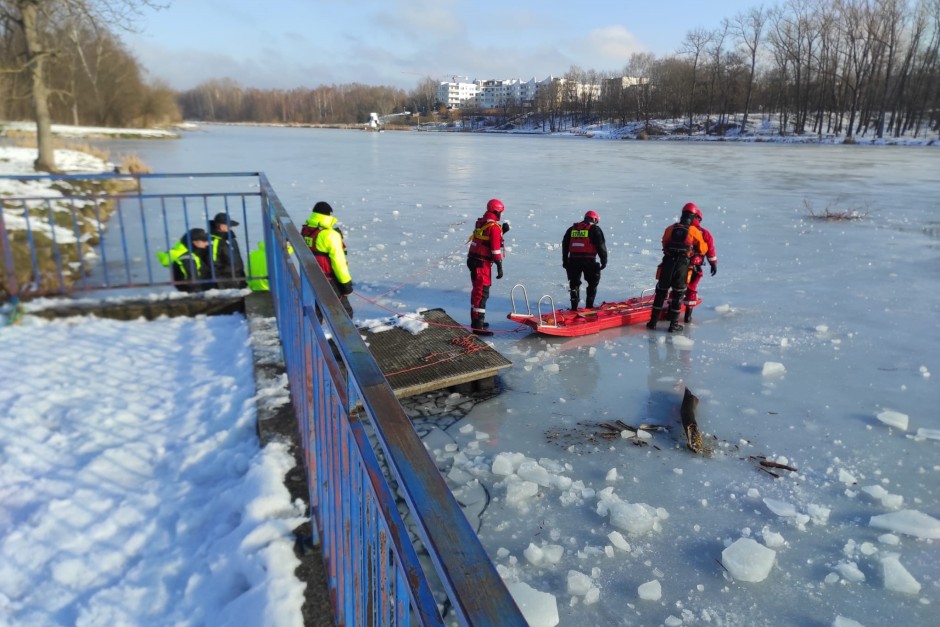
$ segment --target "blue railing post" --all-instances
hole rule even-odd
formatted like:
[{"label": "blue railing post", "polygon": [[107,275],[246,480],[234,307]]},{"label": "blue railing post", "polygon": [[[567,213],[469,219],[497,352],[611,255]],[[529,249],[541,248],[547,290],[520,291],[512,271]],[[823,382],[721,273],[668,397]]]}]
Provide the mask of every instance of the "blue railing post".
[{"label": "blue railing post", "polygon": [[4,258],[5,280],[5,290],[15,308],[19,303],[19,289],[14,262],[11,239],[7,230],[4,214],[5,201],[0,200],[0,244],[2,244]]}]

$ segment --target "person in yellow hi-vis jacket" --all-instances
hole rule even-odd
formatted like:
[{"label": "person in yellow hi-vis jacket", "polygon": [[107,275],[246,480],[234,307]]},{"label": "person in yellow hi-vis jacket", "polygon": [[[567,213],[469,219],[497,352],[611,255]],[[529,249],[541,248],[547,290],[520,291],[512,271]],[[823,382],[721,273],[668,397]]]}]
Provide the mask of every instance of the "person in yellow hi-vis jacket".
[{"label": "person in yellow hi-vis jacket", "polygon": [[341,231],[334,227],[338,221],[332,214],[334,209],[326,202],[320,201],[315,204],[310,215],[302,229],[301,234],[346,310],[348,316],[352,318],[353,310],[347,296],[353,293],[353,285],[347,262],[345,245]]},{"label": "person in yellow hi-vis jacket", "polygon": [[247,285],[253,291],[269,291],[266,254],[264,241],[260,241],[257,248],[250,253],[248,257],[248,274]]},{"label": "person in yellow hi-vis jacket", "polygon": [[[250,253],[248,257],[248,274],[247,285],[253,291],[269,291],[269,286],[267,264],[265,245],[264,241],[259,241],[257,248]],[[288,242],[287,247],[287,254],[293,254],[293,248]]]},{"label": "person in yellow hi-vis jacket", "polygon": [[177,243],[168,251],[161,251],[157,253],[158,260],[163,266],[171,269],[171,276],[177,290],[185,292],[200,292],[217,288],[216,283],[211,280],[213,275],[212,260],[208,233],[202,228],[193,228],[183,235]]}]

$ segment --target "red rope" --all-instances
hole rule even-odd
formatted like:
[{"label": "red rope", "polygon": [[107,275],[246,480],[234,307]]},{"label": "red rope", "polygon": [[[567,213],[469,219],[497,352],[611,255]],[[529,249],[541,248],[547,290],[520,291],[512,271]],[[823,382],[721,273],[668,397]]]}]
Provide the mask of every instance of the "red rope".
[{"label": "red rope", "polygon": [[427,363],[421,365],[386,374],[387,377],[414,371],[455,359],[462,356],[471,354],[484,349],[486,345],[478,341],[476,336],[472,335],[451,338],[449,343],[460,349],[455,351],[430,353],[421,360]]}]

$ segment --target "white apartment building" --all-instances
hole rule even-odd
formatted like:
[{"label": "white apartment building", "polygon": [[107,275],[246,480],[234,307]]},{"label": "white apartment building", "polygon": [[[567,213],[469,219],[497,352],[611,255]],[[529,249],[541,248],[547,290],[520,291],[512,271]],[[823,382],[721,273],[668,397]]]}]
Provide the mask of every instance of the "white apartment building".
[{"label": "white apartment building", "polygon": [[604,80],[605,85],[609,88],[615,88],[626,89],[630,87],[642,84],[649,84],[649,78],[628,77],[624,76],[625,77],[620,77],[605,79]]},{"label": "white apartment building", "polygon": [[458,77],[454,77],[453,81],[449,82],[439,82],[436,95],[437,101],[445,105],[449,108],[459,108],[467,103],[475,102],[476,97],[480,90],[479,81],[458,81]]},{"label": "white apartment building", "polygon": [[475,105],[482,109],[515,106],[521,107],[530,106],[534,100],[540,86],[550,81],[551,77],[540,82],[533,78],[528,81],[523,81],[519,79],[480,81],[480,89],[476,97]]},{"label": "white apartment building", "polygon": [[[560,98],[566,88],[573,88],[573,93],[580,98],[589,92],[595,99],[601,96],[601,85],[581,84],[567,87],[565,79],[550,76],[538,82],[534,77],[527,81],[516,79],[504,79],[471,80],[459,81],[457,76],[450,82],[439,82],[437,89],[437,100],[449,108],[459,108],[474,107],[482,109],[500,108],[513,106],[522,107],[531,107],[540,89],[555,83],[560,87],[556,96]],[[618,82],[625,87],[636,84],[637,79],[628,77],[607,80]]]},{"label": "white apartment building", "polygon": [[538,81],[534,78],[527,81],[516,79],[493,79],[462,82],[458,81],[440,82],[437,88],[437,100],[449,108],[476,107],[483,109],[513,106],[531,106],[540,87],[557,80],[550,76],[542,81]]}]

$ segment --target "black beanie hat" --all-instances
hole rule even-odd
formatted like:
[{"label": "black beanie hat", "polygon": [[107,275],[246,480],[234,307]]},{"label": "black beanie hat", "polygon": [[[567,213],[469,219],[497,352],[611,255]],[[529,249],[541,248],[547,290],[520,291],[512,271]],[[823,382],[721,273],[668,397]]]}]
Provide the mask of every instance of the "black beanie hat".
[{"label": "black beanie hat", "polygon": [[194,241],[208,241],[209,237],[207,233],[204,229],[198,228],[192,228],[183,236],[182,240],[185,242],[190,243]]},{"label": "black beanie hat", "polygon": [[323,201],[318,201],[314,206],[312,211],[318,213],[329,215],[333,214],[333,209],[327,202]]}]

